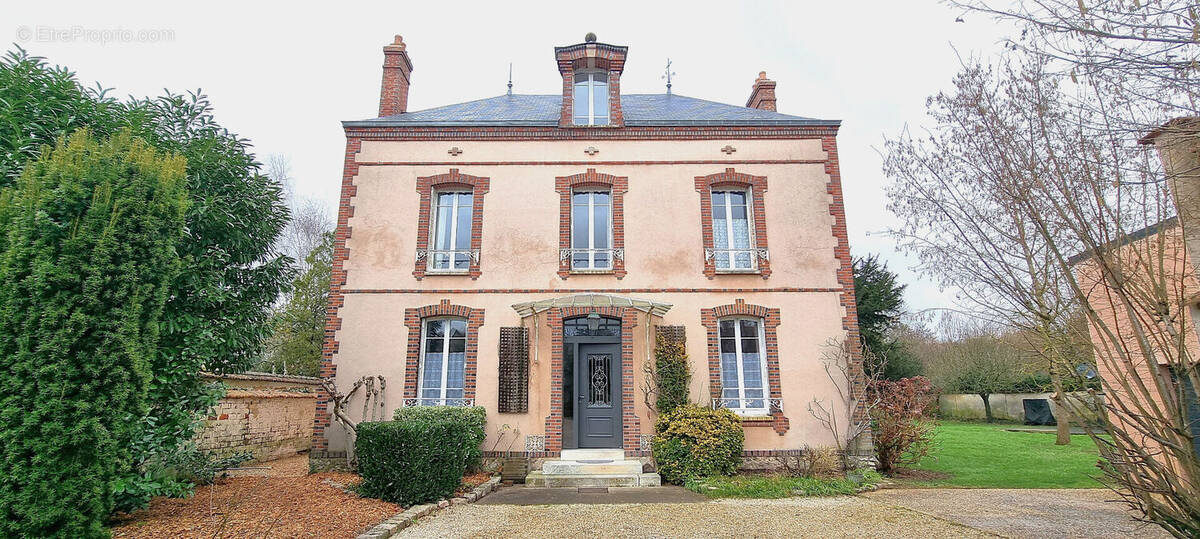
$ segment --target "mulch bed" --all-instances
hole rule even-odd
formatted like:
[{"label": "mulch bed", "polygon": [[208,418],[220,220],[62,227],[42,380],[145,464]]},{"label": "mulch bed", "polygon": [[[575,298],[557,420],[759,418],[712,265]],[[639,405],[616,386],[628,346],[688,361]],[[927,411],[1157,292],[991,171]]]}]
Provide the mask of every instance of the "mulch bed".
[{"label": "mulch bed", "polygon": [[155,498],[148,509],[120,517],[111,530],[115,538],[229,537],[354,537],[383,520],[401,511],[401,506],[375,499],[361,498],[345,491],[342,487],[358,483],[359,477],[354,474],[333,472],[307,475],[307,457],[302,455],[267,464],[271,467],[258,475],[220,479],[211,485],[198,487],[194,496],[183,499]]},{"label": "mulch bed", "polygon": [[487,473],[479,473],[469,474],[471,473],[464,475],[464,476],[460,485],[455,492],[456,496],[460,496],[470,492],[476,487],[484,483],[492,478],[492,475]]}]

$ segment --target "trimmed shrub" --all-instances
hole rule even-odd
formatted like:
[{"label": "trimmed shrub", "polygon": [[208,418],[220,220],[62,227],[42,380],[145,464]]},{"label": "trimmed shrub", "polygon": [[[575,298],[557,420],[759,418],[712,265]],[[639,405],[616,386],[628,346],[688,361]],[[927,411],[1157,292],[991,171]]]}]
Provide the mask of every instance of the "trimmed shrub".
[{"label": "trimmed shrub", "polygon": [[479,406],[409,406],[399,408],[394,412],[393,419],[399,421],[412,420],[423,421],[445,419],[460,423],[468,432],[472,436],[467,461],[467,470],[477,469],[482,456],[482,445],[486,437],[486,408]]},{"label": "trimmed shrub", "polygon": [[481,407],[406,407],[397,411],[393,422],[366,422],[358,425],[355,447],[359,472],[364,479],[359,489],[362,495],[409,506],[451,497],[473,459],[477,462],[480,455],[480,446],[485,435],[484,426],[486,415]]},{"label": "trimmed shrub", "polygon": [[744,443],[744,434],[739,417],[730,410],[705,408],[694,404],[685,404],[661,416],[656,423],[656,434],[653,444],[653,453],[659,472],[664,480],[676,484],[683,484],[689,479],[718,475],[733,475],[740,464]]}]

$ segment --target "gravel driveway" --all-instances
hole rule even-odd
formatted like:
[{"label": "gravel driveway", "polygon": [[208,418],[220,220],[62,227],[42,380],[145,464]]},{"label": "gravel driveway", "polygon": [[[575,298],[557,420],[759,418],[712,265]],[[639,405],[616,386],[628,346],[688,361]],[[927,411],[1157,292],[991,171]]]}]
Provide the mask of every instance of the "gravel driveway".
[{"label": "gravel driveway", "polygon": [[711,537],[746,537],[777,538],[807,536],[836,537],[898,537],[917,533],[924,538],[951,537],[989,537],[993,535],[912,511],[863,498],[839,497],[835,498],[794,498],[778,500],[725,500],[694,504],[538,505],[490,505],[476,504],[455,506],[420,521],[402,532],[401,538],[491,537]]},{"label": "gravel driveway", "polygon": [[534,505],[477,504],[454,506],[422,520],[401,532],[405,538],[586,536],[593,537],[785,537],[811,536],[832,537],[918,537],[925,539],[941,537],[1165,537],[1161,530],[1132,521],[1121,504],[1105,502],[1114,496],[1103,490],[896,489],[885,490],[859,497],[795,498],[776,500],[724,500],[696,503],[588,504]]}]

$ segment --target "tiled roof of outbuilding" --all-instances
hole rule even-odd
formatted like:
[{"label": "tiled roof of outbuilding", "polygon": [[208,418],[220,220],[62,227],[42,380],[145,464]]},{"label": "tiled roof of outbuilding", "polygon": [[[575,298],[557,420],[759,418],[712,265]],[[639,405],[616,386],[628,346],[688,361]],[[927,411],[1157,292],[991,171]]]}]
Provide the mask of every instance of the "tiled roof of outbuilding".
[{"label": "tiled roof of outbuilding", "polygon": [[[815,119],[732,105],[672,94],[631,94],[620,97],[626,126],[837,126],[841,121]],[[504,95],[495,97],[379,118],[342,122],[346,127],[449,126],[557,126],[561,110],[562,95]]]}]

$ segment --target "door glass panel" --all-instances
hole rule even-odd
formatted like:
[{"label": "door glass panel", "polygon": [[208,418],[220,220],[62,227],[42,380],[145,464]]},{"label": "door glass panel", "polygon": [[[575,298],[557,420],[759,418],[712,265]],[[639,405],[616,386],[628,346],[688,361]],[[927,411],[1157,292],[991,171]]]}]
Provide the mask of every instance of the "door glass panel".
[{"label": "door glass panel", "polygon": [[612,357],[611,354],[589,354],[587,358],[589,382],[588,399],[588,406],[592,408],[608,408],[612,406],[610,371]]}]

